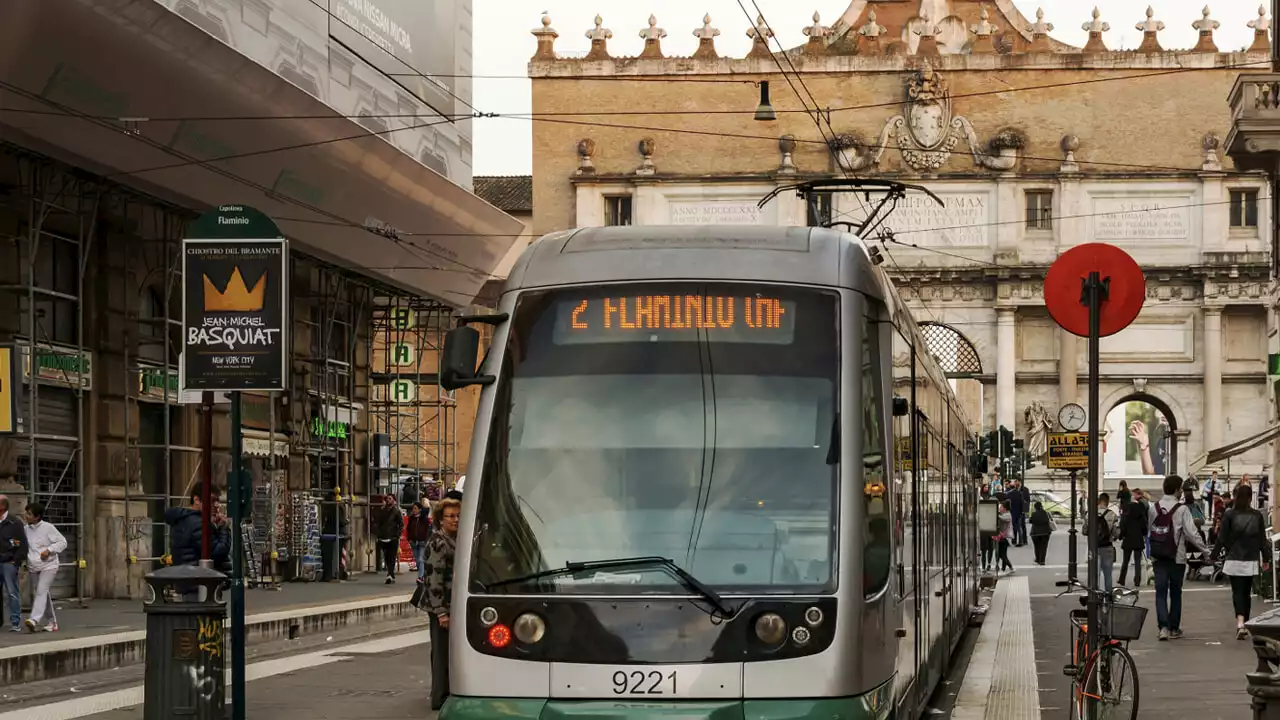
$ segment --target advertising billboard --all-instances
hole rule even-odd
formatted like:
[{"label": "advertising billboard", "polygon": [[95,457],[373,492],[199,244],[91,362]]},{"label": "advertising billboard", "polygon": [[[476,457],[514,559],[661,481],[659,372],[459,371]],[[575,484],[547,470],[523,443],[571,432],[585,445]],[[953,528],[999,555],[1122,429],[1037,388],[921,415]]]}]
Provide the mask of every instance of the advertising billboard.
[{"label": "advertising billboard", "polygon": [[[239,205],[225,205],[195,221],[190,237],[183,240],[183,362],[179,365],[181,391],[279,391],[285,389],[288,338],[288,243],[280,237],[274,224],[257,210]],[[234,237],[253,234],[259,229],[263,239]],[[219,234],[232,237],[225,239],[207,237]]]},{"label": "advertising billboard", "polygon": [[388,75],[442,115],[453,116],[460,113],[455,94],[466,97],[459,88],[458,37],[458,0],[327,0],[329,10],[329,31],[332,38],[344,45],[366,62]]}]

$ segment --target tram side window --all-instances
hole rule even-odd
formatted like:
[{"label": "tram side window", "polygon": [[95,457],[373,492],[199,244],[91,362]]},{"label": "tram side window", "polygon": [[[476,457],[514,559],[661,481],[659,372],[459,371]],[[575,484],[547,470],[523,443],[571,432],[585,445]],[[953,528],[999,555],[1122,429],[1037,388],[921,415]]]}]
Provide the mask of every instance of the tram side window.
[{"label": "tram side window", "polygon": [[885,462],[887,453],[884,423],[882,341],[883,334],[888,332],[888,325],[868,322],[862,354],[862,388],[863,468],[866,509],[866,529],[863,540],[863,563],[864,594],[869,597],[881,592],[889,579],[893,562],[892,550],[889,497],[884,477]]}]

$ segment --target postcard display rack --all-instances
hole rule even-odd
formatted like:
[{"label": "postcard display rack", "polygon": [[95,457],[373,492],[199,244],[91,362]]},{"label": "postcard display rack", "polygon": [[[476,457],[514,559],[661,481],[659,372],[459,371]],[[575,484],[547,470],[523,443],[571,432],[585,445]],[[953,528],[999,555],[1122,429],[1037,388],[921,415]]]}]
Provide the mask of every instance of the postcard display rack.
[{"label": "postcard display rack", "polygon": [[291,516],[290,541],[290,557],[296,561],[295,574],[297,579],[307,581],[319,580],[321,575],[321,554],[319,504],[308,492],[292,492],[290,496]]}]

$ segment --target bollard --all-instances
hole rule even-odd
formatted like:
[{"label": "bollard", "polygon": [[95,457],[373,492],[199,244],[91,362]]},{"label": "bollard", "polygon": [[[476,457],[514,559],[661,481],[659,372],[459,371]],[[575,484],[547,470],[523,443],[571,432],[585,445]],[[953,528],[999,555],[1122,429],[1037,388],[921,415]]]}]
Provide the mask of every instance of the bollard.
[{"label": "bollard", "polygon": [[1248,692],[1251,697],[1252,720],[1280,720],[1280,607],[1254,617],[1246,623],[1258,661],[1255,671],[1247,674]]},{"label": "bollard", "polygon": [[225,591],[227,576],[207,567],[184,565],[161,569],[145,577],[146,650],[145,661],[144,720],[169,720],[178,716],[195,720],[222,720],[226,717],[224,624],[227,614]]}]

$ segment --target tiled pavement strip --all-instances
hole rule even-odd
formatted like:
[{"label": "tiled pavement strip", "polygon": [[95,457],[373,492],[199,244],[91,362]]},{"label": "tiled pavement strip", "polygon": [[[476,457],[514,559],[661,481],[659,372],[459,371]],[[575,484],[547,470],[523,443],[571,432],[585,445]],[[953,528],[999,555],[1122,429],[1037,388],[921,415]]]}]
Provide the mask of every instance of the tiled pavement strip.
[{"label": "tiled pavement strip", "polygon": [[1030,599],[1029,584],[1027,577],[1007,577],[998,583],[972,655],[951,716],[953,720],[1040,720],[1040,715]]}]

